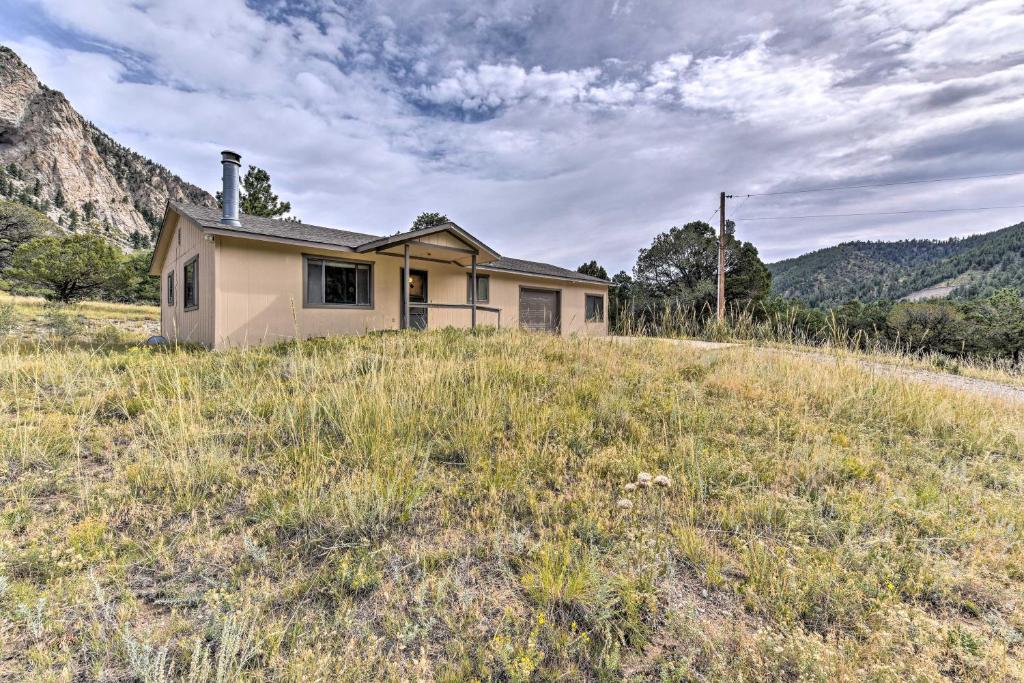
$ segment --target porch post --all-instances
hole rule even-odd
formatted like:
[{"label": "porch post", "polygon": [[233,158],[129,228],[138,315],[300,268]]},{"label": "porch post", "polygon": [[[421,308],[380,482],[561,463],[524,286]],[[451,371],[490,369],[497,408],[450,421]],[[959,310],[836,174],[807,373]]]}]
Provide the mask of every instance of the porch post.
[{"label": "porch post", "polygon": [[402,294],[403,311],[403,317],[401,329],[408,329],[410,326],[410,307],[409,303],[410,299],[409,281],[410,277],[410,248],[409,244],[404,244],[404,251],[403,296]]},{"label": "porch post", "polygon": [[472,272],[471,279],[471,327],[475,330],[477,319],[477,255],[474,253],[471,258],[471,268]]}]

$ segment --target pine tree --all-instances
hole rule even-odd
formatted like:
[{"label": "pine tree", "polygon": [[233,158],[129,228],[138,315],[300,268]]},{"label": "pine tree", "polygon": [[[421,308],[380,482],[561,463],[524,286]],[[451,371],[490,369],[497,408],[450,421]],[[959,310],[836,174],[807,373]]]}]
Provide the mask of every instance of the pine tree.
[{"label": "pine tree", "polygon": [[[273,193],[269,174],[264,170],[254,166],[250,166],[242,181],[242,190],[240,194],[240,212],[247,215],[276,218],[288,213],[291,209],[290,203],[279,201],[278,195]],[[222,192],[216,194],[218,206],[222,207]]]},{"label": "pine tree", "polygon": [[577,268],[577,272],[607,280],[608,276],[607,272],[604,267],[599,265],[595,259],[591,261],[583,264]]},{"label": "pine tree", "polygon": [[438,212],[423,212],[417,216],[411,226],[410,230],[420,230],[425,229],[450,222],[447,216]]}]

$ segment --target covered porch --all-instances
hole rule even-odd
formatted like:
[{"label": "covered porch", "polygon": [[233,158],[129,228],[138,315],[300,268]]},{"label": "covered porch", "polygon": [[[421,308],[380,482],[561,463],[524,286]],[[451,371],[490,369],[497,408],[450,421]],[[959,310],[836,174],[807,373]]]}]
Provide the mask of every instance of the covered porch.
[{"label": "covered porch", "polygon": [[[501,309],[480,303],[481,283],[476,266],[497,261],[501,256],[454,223],[448,222],[434,227],[400,233],[363,244],[355,249],[360,253],[376,253],[401,259],[402,264],[400,316],[400,329],[426,329],[430,309],[443,313],[442,320],[453,319],[456,312],[469,312],[469,327],[476,329],[480,311],[495,315],[497,327],[501,327]],[[466,301],[456,300],[457,296],[448,288],[443,301],[431,301],[429,263],[451,265],[466,270],[468,277]],[[425,263],[428,267],[418,270],[415,265]]]}]

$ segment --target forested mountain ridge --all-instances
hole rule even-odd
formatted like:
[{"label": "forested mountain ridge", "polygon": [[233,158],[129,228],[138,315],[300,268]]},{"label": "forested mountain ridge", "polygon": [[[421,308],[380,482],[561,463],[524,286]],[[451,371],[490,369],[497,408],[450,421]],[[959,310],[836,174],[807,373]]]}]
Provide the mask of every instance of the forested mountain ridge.
[{"label": "forested mountain ridge", "polygon": [[992,232],[945,240],[906,240],[893,242],[867,241],[849,242],[770,264],[773,292],[787,298],[797,299],[813,306],[833,306],[856,300],[863,302],[900,299],[926,288],[947,285],[952,287],[950,296],[954,298],[972,298],[986,296],[1001,287],[1011,287],[1024,294],[1024,222]]},{"label": "forested mountain ridge", "polygon": [[0,197],[25,204],[48,215],[53,221],[69,232],[92,232],[100,234],[123,247],[142,248],[148,247],[168,199],[215,206],[215,198],[200,188],[184,181],[164,167],[121,145],[80,115],[62,94],[43,85],[28,66],[9,48],[0,45]]}]

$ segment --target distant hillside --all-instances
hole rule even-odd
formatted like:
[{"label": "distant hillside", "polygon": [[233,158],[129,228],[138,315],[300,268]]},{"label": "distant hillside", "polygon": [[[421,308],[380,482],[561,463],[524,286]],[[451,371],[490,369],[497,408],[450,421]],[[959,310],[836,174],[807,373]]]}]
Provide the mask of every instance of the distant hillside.
[{"label": "distant hillside", "polygon": [[68,231],[95,231],[126,247],[147,247],[168,199],[215,206],[214,198],[199,187],[186,182],[163,167],[119,144],[75,111],[64,95],[41,84],[28,66],[9,48],[0,45],[0,196],[24,203],[43,212]]},{"label": "distant hillside", "polygon": [[868,302],[883,299],[919,298],[934,296],[950,296],[954,298],[969,298],[984,296],[1001,287],[1013,287],[1024,293],[1024,222],[994,232],[946,240],[907,240],[895,242],[849,242],[767,265],[773,276],[773,291],[781,296],[801,300],[813,306],[837,305],[854,300]]}]

